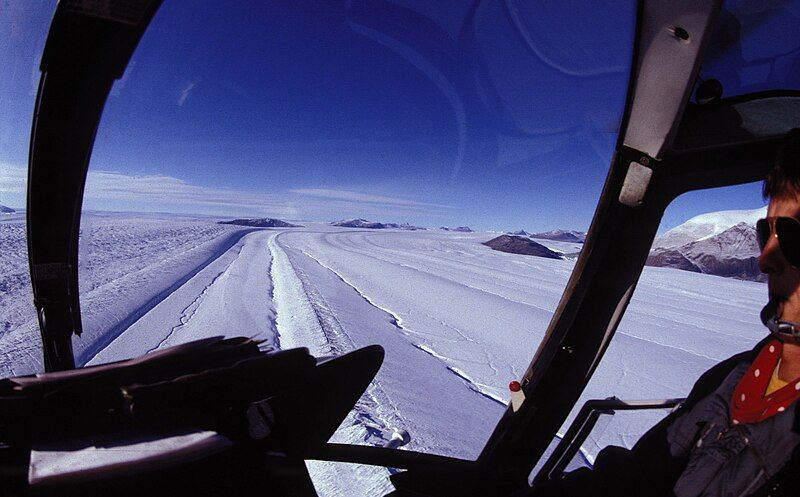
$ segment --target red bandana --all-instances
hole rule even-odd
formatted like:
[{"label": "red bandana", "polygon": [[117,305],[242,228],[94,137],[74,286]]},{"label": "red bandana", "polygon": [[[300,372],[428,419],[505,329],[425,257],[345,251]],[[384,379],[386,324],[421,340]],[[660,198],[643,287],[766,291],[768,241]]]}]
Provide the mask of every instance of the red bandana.
[{"label": "red bandana", "polygon": [[765,396],[768,384],[781,356],[782,346],[781,342],[777,340],[772,340],[764,346],[736,387],[731,400],[731,420],[733,424],[750,424],[762,421],[788,408],[800,395],[800,378],[796,379],[777,391]]}]

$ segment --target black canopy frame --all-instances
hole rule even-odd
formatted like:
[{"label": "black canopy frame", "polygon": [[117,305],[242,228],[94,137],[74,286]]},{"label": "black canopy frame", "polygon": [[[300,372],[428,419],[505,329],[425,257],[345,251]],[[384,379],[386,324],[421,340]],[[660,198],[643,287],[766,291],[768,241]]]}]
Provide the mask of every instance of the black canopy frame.
[{"label": "black canopy frame", "polygon": [[43,343],[45,370],[52,371],[75,368],[71,339],[82,332],[78,286],[78,242],[82,202],[88,166],[96,132],[105,103],[114,81],[122,76],[132,54],[151,19],[160,5],[160,0],[132,0],[127,2],[89,4],[71,1],[60,2],[55,12],[40,66],[42,73],[36,99],[30,146],[27,201],[27,223],[28,253],[34,300]]}]

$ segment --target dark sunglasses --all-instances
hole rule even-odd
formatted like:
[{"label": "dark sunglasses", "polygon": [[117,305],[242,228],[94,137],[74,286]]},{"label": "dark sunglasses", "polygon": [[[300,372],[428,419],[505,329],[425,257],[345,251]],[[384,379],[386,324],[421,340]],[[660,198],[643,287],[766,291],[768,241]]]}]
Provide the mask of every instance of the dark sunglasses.
[{"label": "dark sunglasses", "polygon": [[781,250],[786,260],[793,266],[800,267],[800,221],[791,217],[769,217],[757,221],[756,226],[757,237],[759,246],[762,252],[770,236],[774,233],[778,241]]}]

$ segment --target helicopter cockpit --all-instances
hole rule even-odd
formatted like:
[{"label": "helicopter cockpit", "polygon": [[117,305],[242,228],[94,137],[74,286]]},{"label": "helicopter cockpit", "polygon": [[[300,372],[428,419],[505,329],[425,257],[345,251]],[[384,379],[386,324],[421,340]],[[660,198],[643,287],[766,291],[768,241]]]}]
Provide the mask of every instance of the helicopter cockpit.
[{"label": "helicopter cockpit", "polygon": [[[572,1],[545,6],[511,0],[456,2],[368,0],[195,4],[157,0],[67,0],[34,3],[12,0],[3,16],[6,119],[0,118],[0,203],[19,207],[0,218],[0,247],[8,255],[0,282],[1,306],[0,451],[3,489],[10,495],[171,495],[505,495],[591,464],[601,445],[630,442],[683,400],[696,376],[726,355],[762,338],[758,315],[765,287],[750,254],[714,273],[676,243],[654,251],[679,199],[692,199],[691,215],[735,206],[713,195],[722,189],[751,200],[787,133],[800,126],[800,3],[702,0],[618,2],[600,7]],[[596,428],[635,410],[647,418],[597,436]],[[747,218],[731,214],[713,228],[681,243],[708,239]]]}]

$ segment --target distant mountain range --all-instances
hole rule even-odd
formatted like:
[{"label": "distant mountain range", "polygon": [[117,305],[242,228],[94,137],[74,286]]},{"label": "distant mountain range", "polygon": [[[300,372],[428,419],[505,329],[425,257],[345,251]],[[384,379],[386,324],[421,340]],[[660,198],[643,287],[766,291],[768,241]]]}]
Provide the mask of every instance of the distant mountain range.
[{"label": "distant mountain range", "polygon": [[534,238],[545,239],[559,241],[578,243],[584,243],[587,234],[584,232],[569,230],[570,231],[556,229],[554,230],[528,235]]},{"label": "distant mountain range", "polygon": [[570,231],[558,229],[539,233],[529,233],[523,229],[516,231],[509,231],[505,232],[506,235],[528,237],[533,238],[567,242],[576,243],[584,243],[587,233],[578,231]]},{"label": "distant mountain range", "polygon": [[495,250],[510,253],[528,255],[556,259],[562,259],[561,255],[534,241],[527,237],[503,234],[482,244]]},{"label": "distant mountain range", "polygon": [[331,226],[368,229],[389,229],[418,230],[425,230],[426,228],[414,226],[406,223],[396,224],[398,223],[386,223],[374,222],[359,218],[357,219],[346,220],[331,222]]},{"label": "distant mountain range", "polygon": [[236,219],[229,221],[222,221],[218,224],[225,224],[246,226],[259,227],[278,227],[285,228],[304,227],[302,226],[289,223],[278,219],[270,218],[254,218],[252,219]]},{"label": "distant mountain range", "polygon": [[439,229],[443,231],[459,232],[468,233],[472,233],[473,231],[472,229],[466,226],[461,226],[453,228],[447,227],[440,227]]},{"label": "distant mountain range", "polygon": [[[755,221],[766,216],[766,206],[758,209],[713,212],[699,215],[668,231],[655,239],[646,264],[650,266],[666,267],[707,274],[753,281],[766,282],[766,275],[762,274],[758,267],[759,250],[755,230]],[[483,244],[496,250],[514,253],[561,259],[562,255],[547,248],[531,239],[541,239],[584,244],[586,233],[577,231],[557,230],[531,234],[523,230],[503,234]]]},{"label": "distant mountain range", "polygon": [[17,211],[16,210],[6,206],[2,205],[0,205],[0,213],[5,214],[15,213]]},{"label": "distant mountain range", "polygon": [[762,274],[758,268],[759,250],[756,237],[755,222],[766,215],[766,207],[750,210],[713,212],[697,216],[656,238],[647,261],[647,266],[670,267],[690,271],[754,281],[766,281],[766,275]]}]

